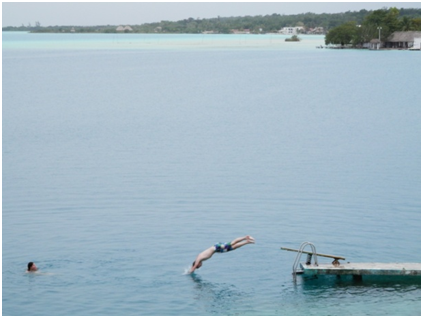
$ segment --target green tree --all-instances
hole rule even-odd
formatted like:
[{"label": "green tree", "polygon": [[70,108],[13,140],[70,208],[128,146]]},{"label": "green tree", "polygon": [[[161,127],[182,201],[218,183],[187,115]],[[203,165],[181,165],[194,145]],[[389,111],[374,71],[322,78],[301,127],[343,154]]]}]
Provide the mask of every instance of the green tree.
[{"label": "green tree", "polygon": [[402,31],[409,31],[413,29],[413,26],[412,21],[409,17],[405,16],[401,19],[400,23],[400,27]]},{"label": "green tree", "polygon": [[421,31],[421,17],[413,19],[412,20],[412,30],[417,31]]},{"label": "green tree", "polygon": [[397,8],[393,7],[388,10],[384,19],[383,23],[388,27],[389,33],[390,34],[398,30],[399,30],[400,26],[399,19],[398,20],[399,15],[399,11]]},{"label": "green tree", "polygon": [[381,40],[384,40],[390,36],[394,32],[400,30],[399,13],[400,11],[394,7],[389,9],[389,10],[385,8],[380,10],[376,10],[372,12],[364,18],[363,25],[368,31],[366,41],[379,37],[379,28],[381,28],[380,32]]},{"label": "green tree", "polygon": [[355,22],[351,21],[353,22],[348,22],[341,25],[332,29],[326,34],[325,41],[326,45],[331,44],[340,44],[343,46],[347,44],[355,44],[359,42],[360,37],[358,28]]}]

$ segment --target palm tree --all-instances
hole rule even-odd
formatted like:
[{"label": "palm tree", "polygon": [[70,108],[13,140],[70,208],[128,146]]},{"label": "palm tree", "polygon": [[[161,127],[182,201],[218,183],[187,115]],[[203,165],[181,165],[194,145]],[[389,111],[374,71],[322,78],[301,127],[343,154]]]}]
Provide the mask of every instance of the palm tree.
[{"label": "palm tree", "polygon": [[406,16],[405,16],[401,19],[400,24],[400,26],[402,31],[410,31],[412,28],[412,22],[410,18]]}]

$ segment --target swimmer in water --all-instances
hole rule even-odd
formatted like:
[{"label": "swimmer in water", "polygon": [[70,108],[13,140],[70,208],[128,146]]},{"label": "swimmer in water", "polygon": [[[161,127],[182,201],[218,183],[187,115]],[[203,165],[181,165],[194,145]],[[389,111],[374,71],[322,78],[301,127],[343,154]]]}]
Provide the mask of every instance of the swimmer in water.
[{"label": "swimmer in water", "polygon": [[218,243],[210,247],[199,254],[196,259],[193,263],[189,273],[193,273],[194,271],[202,266],[202,262],[212,257],[215,252],[222,253],[231,251],[236,249],[247,244],[254,244],[255,242],[254,237],[248,236],[238,238],[229,243]]},{"label": "swimmer in water", "polygon": [[38,270],[38,269],[34,263],[33,262],[29,262],[27,266],[27,272],[34,272]]}]

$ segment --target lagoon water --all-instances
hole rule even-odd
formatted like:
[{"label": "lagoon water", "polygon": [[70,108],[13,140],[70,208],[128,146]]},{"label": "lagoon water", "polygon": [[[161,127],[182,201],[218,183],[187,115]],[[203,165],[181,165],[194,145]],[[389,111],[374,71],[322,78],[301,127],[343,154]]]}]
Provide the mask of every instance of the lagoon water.
[{"label": "lagoon water", "polygon": [[[3,315],[421,315],[421,280],[367,277],[360,283],[349,278],[323,277],[293,281],[291,271],[296,254],[280,250],[281,245],[297,249],[304,240],[314,242],[318,252],[345,256],[349,262],[421,262],[421,52],[315,49],[324,43],[323,36],[304,36],[300,43],[287,43],[281,35],[125,35],[37,34],[3,32],[3,150],[3,208],[2,301]],[[254,236],[257,243],[226,254],[213,256],[194,275],[183,275],[198,253],[219,241],[228,241],[247,234]],[[28,261],[34,261],[41,270],[38,275],[24,273]]]}]

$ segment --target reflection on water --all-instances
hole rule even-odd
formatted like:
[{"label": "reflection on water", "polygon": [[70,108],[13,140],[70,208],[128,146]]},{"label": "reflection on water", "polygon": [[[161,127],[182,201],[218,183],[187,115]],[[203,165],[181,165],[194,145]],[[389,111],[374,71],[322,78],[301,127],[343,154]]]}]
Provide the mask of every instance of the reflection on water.
[{"label": "reflection on water", "polygon": [[421,276],[406,276],[374,275],[363,275],[361,280],[355,278],[351,275],[317,275],[301,275],[297,282],[301,286],[304,291],[313,290],[317,288],[323,289],[328,288],[349,288],[353,287],[362,288],[367,288],[371,287],[378,288],[392,288],[395,290],[407,289],[411,287],[416,288],[421,288]]},{"label": "reflection on water", "polygon": [[217,315],[224,315],[230,313],[233,309],[232,303],[237,303],[244,302],[248,294],[238,290],[234,284],[214,283],[204,280],[199,276],[194,273],[190,275],[194,283],[195,294],[195,298],[210,314]]},{"label": "reflection on water", "polygon": [[[307,299],[307,302],[316,306],[323,301],[327,304],[332,303],[334,307],[339,307],[339,315],[348,314],[348,312],[360,315],[390,315],[395,314],[412,315],[417,314],[416,307],[414,301],[418,299],[421,289],[421,281],[419,277],[379,276],[366,275],[360,280],[354,279],[351,275],[341,276],[330,275],[326,276],[303,276],[298,281],[298,288],[303,296]],[[404,304],[398,303],[398,299],[408,298],[412,293],[416,296],[415,300],[409,300],[410,306],[405,310]],[[357,304],[361,303],[367,309],[360,312],[353,308],[349,303],[352,300]],[[325,308],[320,308],[324,312]]]},{"label": "reflection on water", "polygon": [[[420,315],[420,300],[421,284],[420,277],[376,276],[364,276],[362,281],[354,280],[352,276],[348,275],[343,276],[327,275],[314,276],[310,275],[298,275],[296,282],[292,279],[292,284],[282,285],[277,311],[277,315],[327,315],[329,310],[332,315]],[[270,310],[271,314],[276,314]]]}]

